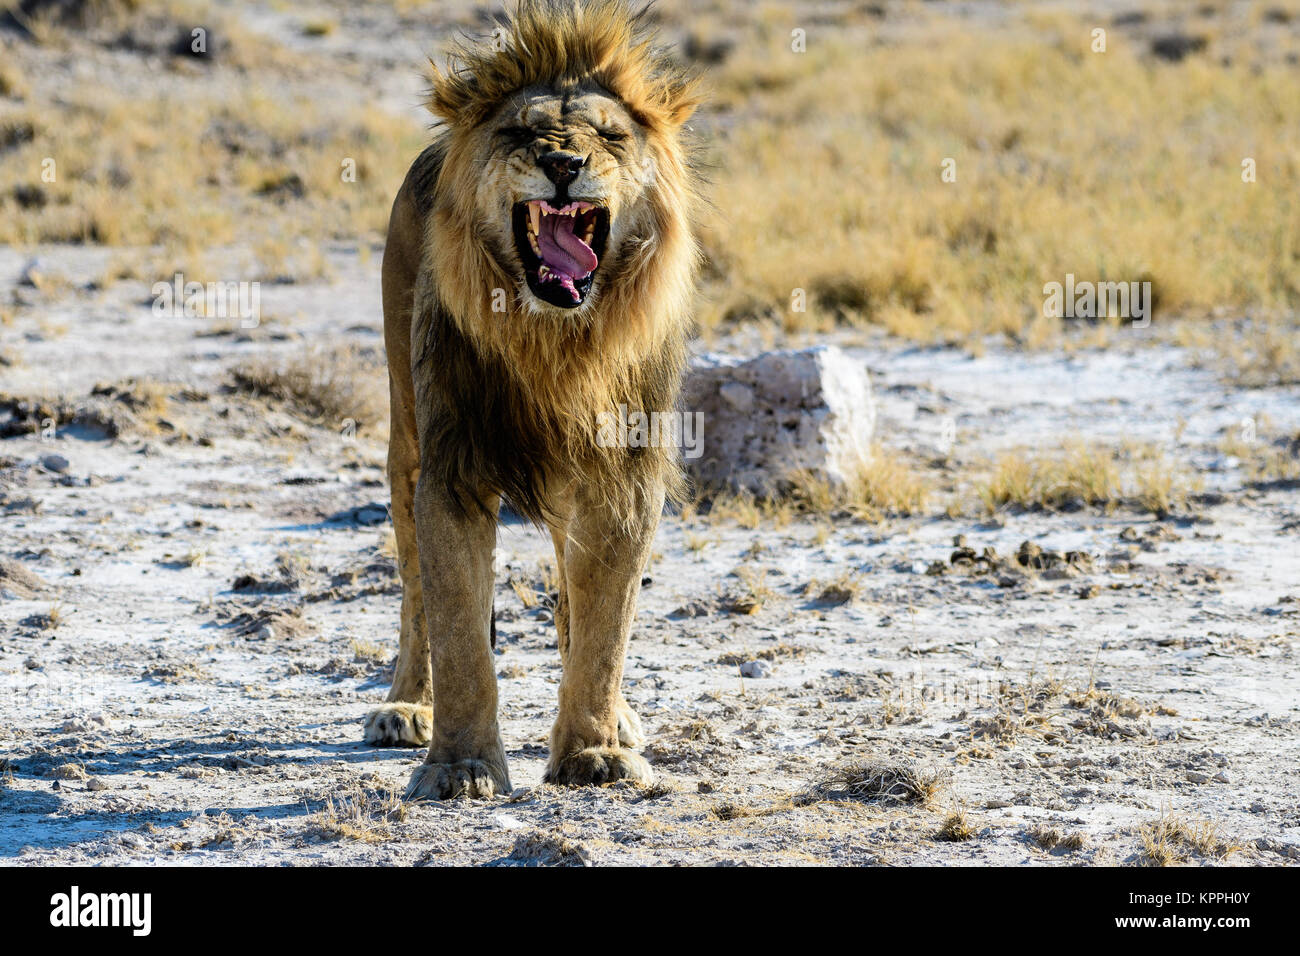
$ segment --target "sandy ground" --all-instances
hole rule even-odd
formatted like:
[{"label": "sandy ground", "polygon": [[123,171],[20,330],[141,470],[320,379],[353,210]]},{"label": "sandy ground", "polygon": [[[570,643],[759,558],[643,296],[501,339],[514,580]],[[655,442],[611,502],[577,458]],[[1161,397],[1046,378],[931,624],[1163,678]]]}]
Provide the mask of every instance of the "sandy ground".
[{"label": "sandy ground", "polygon": [[[1297,505],[1292,484],[1246,487],[1239,469],[1214,451],[1219,433],[1250,416],[1293,432],[1300,426],[1297,389],[1236,390],[1177,350],[1129,333],[1106,350],[1032,355],[846,345],[873,371],[882,440],[918,458],[935,455],[949,417],[958,425],[948,463],[1062,435],[1159,441],[1202,474],[1201,502],[1171,517],[1086,511],[867,523],[835,516],[743,527],[733,521],[667,516],[641,598],[625,687],[646,725],[658,786],[571,792],[539,785],[560,668],[542,574],[550,543],[528,526],[507,522],[500,535],[497,596],[502,726],[517,792],[506,802],[403,806],[397,798],[420,753],[362,746],[361,716],[383,696],[396,638],[398,586],[387,554],[382,440],[309,423],[278,405],[228,390],[228,368],[254,354],[288,356],[322,340],[378,348],[377,260],[342,247],[332,253],[333,282],[266,288],[264,311],[290,318],[244,334],[202,319],[157,321],[131,282],[96,292],[64,292],[48,304],[21,283],[26,257],[0,252],[0,285],[64,332],[19,327],[26,363],[6,373],[8,392],[63,395],[82,412],[52,431],[19,433],[0,442],[6,597],[0,605],[0,740],[5,760],[0,857],[9,862],[365,863],[671,862],[688,863],[1116,863],[1140,859],[1140,828],[1163,817],[1213,821],[1234,851],[1225,862],[1283,863],[1300,855],[1296,808]],[[937,776],[932,802],[826,799],[809,788],[861,760]],[[1023,541],[1089,558],[1041,572],[1009,562],[952,564],[956,534],[1009,560]],[[166,408],[132,407],[128,393],[92,395],[96,382],[168,381]],[[87,251],[50,250],[39,261],[48,274],[88,272]],[[1043,850],[1030,834],[1043,826],[1086,837],[1078,849]],[[972,838],[953,842],[935,836],[950,813],[964,810]],[[736,606],[737,571],[764,592],[754,614]],[[847,572],[860,584],[851,597],[826,587]],[[765,676],[742,678],[740,665],[755,658],[770,665]],[[739,339],[710,343],[743,354],[753,343]]]},{"label": "sandy ground", "polygon": [[[1163,821],[1213,827],[1211,838],[1174,844],[1185,863],[1284,864],[1300,860],[1297,790],[1300,509],[1294,481],[1253,482],[1220,442],[1247,420],[1269,423],[1266,439],[1300,433],[1300,387],[1246,389],[1156,332],[1117,331],[1108,347],[1025,354],[993,348],[980,357],[844,333],[839,342],[872,372],[883,443],[952,484],[1004,448],[1055,448],[1068,438],[1153,443],[1196,477],[1200,493],[1171,515],[1089,509],[997,515],[862,521],[838,514],[759,523],[667,515],[642,589],[624,691],[644,721],[656,785],[571,791],[540,785],[560,669],[546,591],[549,539],[510,521],[500,531],[496,608],[502,727],[516,793],[493,802],[404,805],[399,797],[421,752],[361,745],[362,715],[385,695],[396,642],[399,593],[388,543],[382,428],[350,429],[229,388],[232,368],[251,359],[291,359],[324,345],[353,347],[367,385],[382,387],[378,248],[339,243],[328,246],[329,281],[263,286],[263,323],[248,331],[227,319],[157,319],[143,279],[92,286],[116,251],[66,247],[0,251],[0,301],[14,309],[0,336],[0,393],[22,400],[57,397],[63,405],[0,404],[0,861],[5,863],[222,864],[1115,864],[1144,862],[1143,830]],[[300,43],[289,23],[325,8],[343,24],[336,45],[344,82],[370,83],[384,109],[415,112],[420,59],[441,35],[409,21],[368,24],[369,8],[336,4],[245,5],[245,25]],[[862,763],[920,777],[927,800],[844,792],[826,783]],[[1014,559],[1024,542],[1073,559],[1039,571]],[[122,63],[104,59],[84,68],[101,82],[135,83]],[[740,334],[706,343],[711,350],[753,355],[760,337]],[[353,51],[341,36],[383,37]]]}]

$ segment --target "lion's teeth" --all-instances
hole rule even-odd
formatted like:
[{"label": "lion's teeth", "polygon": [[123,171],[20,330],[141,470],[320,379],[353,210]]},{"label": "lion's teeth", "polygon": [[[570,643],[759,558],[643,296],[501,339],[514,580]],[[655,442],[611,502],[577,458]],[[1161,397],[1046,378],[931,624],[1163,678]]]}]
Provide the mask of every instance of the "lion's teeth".
[{"label": "lion's teeth", "polygon": [[530,222],[531,228],[530,239],[538,233],[539,229],[539,222],[541,214],[538,203],[530,203],[529,211],[530,213]]}]

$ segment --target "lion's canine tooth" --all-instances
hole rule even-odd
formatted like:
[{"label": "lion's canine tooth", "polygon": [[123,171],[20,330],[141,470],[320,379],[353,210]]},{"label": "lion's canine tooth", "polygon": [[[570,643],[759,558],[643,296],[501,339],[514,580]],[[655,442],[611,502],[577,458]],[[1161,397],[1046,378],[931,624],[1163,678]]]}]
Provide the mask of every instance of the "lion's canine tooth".
[{"label": "lion's canine tooth", "polygon": [[531,229],[530,238],[538,233],[539,228],[540,210],[537,202],[533,202],[529,204],[529,209]]}]

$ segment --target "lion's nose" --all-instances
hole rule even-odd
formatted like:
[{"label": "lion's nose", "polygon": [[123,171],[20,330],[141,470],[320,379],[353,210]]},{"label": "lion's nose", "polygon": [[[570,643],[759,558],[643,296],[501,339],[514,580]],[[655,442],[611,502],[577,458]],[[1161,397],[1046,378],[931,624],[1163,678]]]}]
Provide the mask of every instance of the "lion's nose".
[{"label": "lion's nose", "polygon": [[572,182],[577,176],[579,171],[585,163],[585,157],[560,151],[553,151],[539,156],[537,162],[549,179],[558,186],[565,186]]}]

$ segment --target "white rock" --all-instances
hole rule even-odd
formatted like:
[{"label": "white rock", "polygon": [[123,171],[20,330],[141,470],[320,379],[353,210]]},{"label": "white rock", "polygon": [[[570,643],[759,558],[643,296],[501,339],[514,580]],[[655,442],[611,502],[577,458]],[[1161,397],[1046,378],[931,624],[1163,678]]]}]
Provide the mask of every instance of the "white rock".
[{"label": "white rock", "polygon": [[728,382],[719,386],[719,394],[724,399],[738,412],[747,412],[752,409],[755,401],[755,396],[752,388],[738,382]]},{"label": "white rock", "polygon": [[684,461],[696,482],[758,493],[779,489],[793,473],[807,470],[837,489],[849,484],[869,455],[876,414],[866,367],[835,347],[823,346],[808,349],[765,352],[747,361],[709,354],[694,360],[683,385],[682,411],[702,414],[702,454]]},{"label": "white rock", "polygon": [[756,660],[746,661],[740,664],[740,673],[742,677],[751,678],[764,678],[770,676],[772,672],[772,668],[769,662],[761,660]]}]

